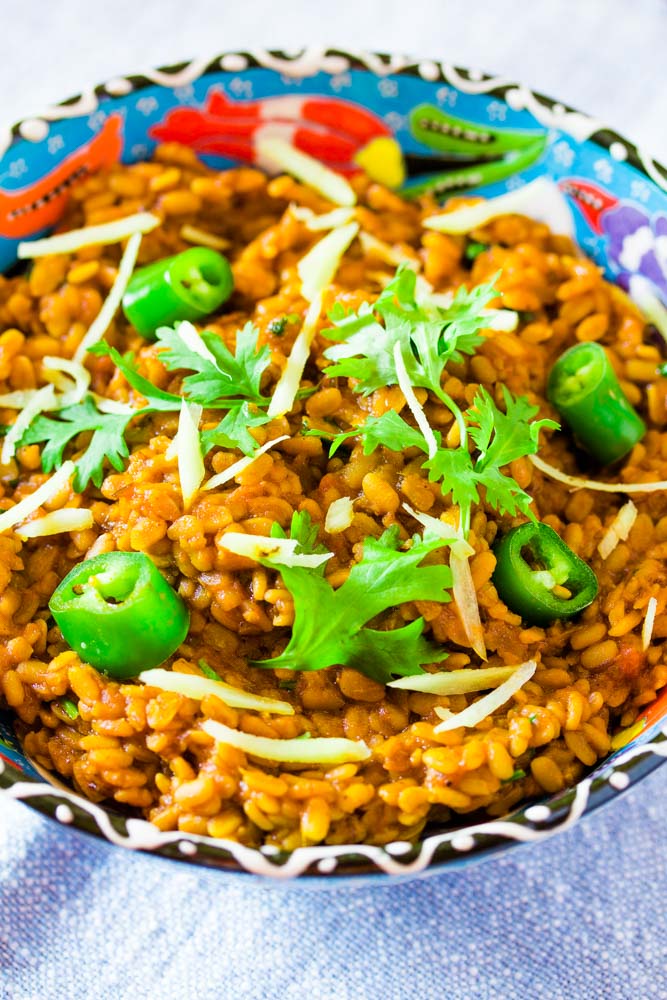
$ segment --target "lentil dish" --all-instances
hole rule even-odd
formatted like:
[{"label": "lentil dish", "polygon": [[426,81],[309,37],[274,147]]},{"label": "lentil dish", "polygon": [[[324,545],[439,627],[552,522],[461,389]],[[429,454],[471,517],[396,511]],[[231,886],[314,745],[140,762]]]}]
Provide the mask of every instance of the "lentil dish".
[{"label": "lentil dish", "polygon": [[[441,208],[427,197],[409,201],[364,178],[352,179],[357,205],[349,210],[358,227],[323,295],[299,392],[289,411],[254,424],[248,408],[247,429],[258,446],[277,442],[219,486],[184,498],[174,440],[181,432],[178,410],[152,411],[133,420],[127,431],[128,456],[77,493],[69,479],[35,513],[89,509],[91,527],[30,538],[14,527],[0,535],[0,689],[29,757],[91,799],[145,817],[158,827],[290,850],[315,843],[380,843],[417,838],[428,821],[459,826],[468,813],[502,816],[522,801],[569,786],[609,752],[614,731],[629,725],[667,682],[663,645],[667,635],[667,510],[660,492],[635,492],[633,521],[604,558],[598,549],[628,497],[557,482],[524,455],[509,462],[506,473],[530,499],[533,516],[552,529],[595,574],[598,592],[576,616],[534,625],[507,606],[496,585],[497,540],[527,520],[525,510],[503,511],[482,491],[470,506],[467,557],[489,668],[534,663],[530,678],[475,724],[439,726],[480,699],[479,689],[447,696],[389,685],[343,662],[323,669],[260,668],[253,663],[282,655],[295,620],[295,596],[278,568],[225,547],[224,535],[289,536],[294,513],[306,514],[328,554],[326,585],[340,593],[366,546],[389,529],[406,552],[425,515],[457,532],[456,504],[426,467],[418,447],[366,449],[354,429],[391,411],[416,426],[403,388],[388,381],[362,394],[355,378],[325,373],[333,304],[353,313],[379,298],[401,260],[438,295],[495,281],[494,309],[517,314],[516,329],[484,327],[474,350],[450,357],[440,383],[455,411],[425,387],[414,388],[415,399],[443,450],[461,448],[461,427],[454,413],[474,406],[482,389],[502,412],[509,394],[526,398],[544,419],[559,419],[547,396],[548,375],[565,350],[577,344],[601,344],[628,403],[642,414],[647,433],[601,479],[621,483],[650,483],[667,478],[667,382],[657,371],[661,356],[639,311],[569,239],[522,215],[502,215],[459,235],[423,227]],[[249,320],[270,352],[260,380],[263,396],[272,397],[309,308],[298,263],[323,236],[307,222],[336,208],[323,194],[285,174],[272,178],[253,168],[212,171],[182,145],[159,146],[152,161],[109,167],[75,186],[59,231],[104,224],[148,210],[160,220],[140,241],[140,267],[203,243],[227,255],[235,290],[221,308],[198,325],[232,349]],[[145,553],[189,611],[189,631],[165,663],[174,674],[217,678],[237,689],[291,706],[292,715],[232,707],[211,691],[200,699],[93,668],[66,642],[48,607],[54,592],[75,565],[114,552]],[[118,276],[122,247],[99,244],[37,258],[27,271],[0,280],[0,394],[46,386],[42,358],[73,358]],[[161,344],[142,339],[120,310],[108,325],[105,341],[119,352],[86,355],[92,394],[139,409],[145,402],[116,362],[130,350],[139,373],[162,393],[181,395],[185,372],[161,362]],[[447,649],[434,665],[423,659],[428,674],[485,667],[460,612],[461,600],[412,600],[387,605],[369,618],[386,633],[423,619],[425,636]],[[201,726],[211,722],[257,738],[363,741],[368,757],[314,765],[265,758],[215,738]],[[2,508],[10,509],[47,481],[42,444],[21,440],[1,471]],[[569,433],[546,424],[539,436],[540,458],[575,476],[590,467]],[[205,454],[205,476],[220,476],[242,457],[239,449],[218,444]],[[87,448],[92,427],[71,439],[68,454],[76,460]],[[344,497],[353,501],[335,531],[328,513]],[[425,564],[445,569],[448,551],[432,546]],[[5,433],[17,418],[16,409],[1,407]],[[332,455],[328,437],[351,432]],[[218,419],[204,407],[202,428],[211,430]],[[571,593],[552,579],[550,590],[565,601]],[[645,621],[652,605],[653,623],[646,643]]]}]

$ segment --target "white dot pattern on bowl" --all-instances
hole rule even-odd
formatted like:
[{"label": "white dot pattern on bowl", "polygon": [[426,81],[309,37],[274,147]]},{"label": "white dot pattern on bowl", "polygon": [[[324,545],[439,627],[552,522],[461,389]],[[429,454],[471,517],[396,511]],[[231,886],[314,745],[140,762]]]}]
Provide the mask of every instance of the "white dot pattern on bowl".
[{"label": "white dot pattern on bowl", "polygon": [[247,58],[242,55],[233,53],[223,56],[220,60],[220,65],[223,70],[234,72],[238,72],[247,68],[248,62]]},{"label": "white dot pattern on bowl", "polygon": [[30,142],[39,142],[43,140],[47,137],[49,130],[49,126],[47,122],[41,119],[35,118],[29,119],[22,122],[19,128],[20,136]]},{"label": "white dot pattern on bowl", "polygon": [[197,854],[197,845],[191,841],[183,840],[178,843],[178,848],[181,854],[192,857]]},{"label": "white dot pattern on bowl", "polygon": [[550,809],[544,805],[536,805],[528,808],[525,812],[526,819],[532,822],[539,823],[547,821],[551,815]]},{"label": "white dot pattern on bowl", "polygon": [[118,78],[114,78],[107,82],[104,89],[110,94],[114,96],[122,96],[131,92],[133,88],[131,81],[130,81],[125,78],[120,77]]},{"label": "white dot pattern on bowl", "polygon": [[465,833],[457,834],[452,838],[451,844],[455,851],[466,852],[472,850],[475,845],[474,837]]},{"label": "white dot pattern on bowl", "polygon": [[440,75],[440,70],[437,64],[434,62],[428,60],[419,63],[418,70],[421,77],[426,80],[430,81],[434,81],[438,79]]},{"label": "white dot pattern on bowl", "polygon": [[71,824],[74,820],[74,814],[72,810],[68,805],[62,803],[57,806],[55,812],[55,818],[61,823],[66,825]]},{"label": "white dot pattern on bowl", "polygon": [[413,846],[410,842],[402,841],[395,841],[386,845],[385,849],[387,853],[393,856],[401,856],[407,854],[412,850]]},{"label": "white dot pattern on bowl", "polygon": [[338,863],[336,857],[325,857],[317,865],[318,870],[324,874],[331,874],[337,867]]}]

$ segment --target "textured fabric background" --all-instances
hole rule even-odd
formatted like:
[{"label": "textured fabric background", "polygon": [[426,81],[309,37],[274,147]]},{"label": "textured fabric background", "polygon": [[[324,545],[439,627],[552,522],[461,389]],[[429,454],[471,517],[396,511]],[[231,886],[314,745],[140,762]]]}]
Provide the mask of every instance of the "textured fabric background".
[{"label": "textured fabric background", "polygon": [[505,1000],[661,1000],[667,997],[667,940],[664,917],[667,880],[667,767],[663,767],[604,811],[586,819],[571,832],[453,874],[403,884],[327,890],[287,888],[201,871],[107,847],[70,830],[56,829],[14,802],[0,801],[0,997],[4,1000]]},{"label": "textured fabric background", "polygon": [[[617,802],[567,834],[455,874],[410,883],[318,892],[262,884],[125,853],[51,824],[0,795],[0,1000],[437,1000],[643,1000],[667,998],[667,768],[663,768]],[[23,0],[19,5],[5,0],[0,45],[0,127],[103,78],[194,55],[255,46],[297,47],[306,42],[410,52],[507,74],[605,120],[667,161],[666,72],[667,6],[663,0],[347,0],[246,0],[240,5],[224,0],[113,0]]]}]

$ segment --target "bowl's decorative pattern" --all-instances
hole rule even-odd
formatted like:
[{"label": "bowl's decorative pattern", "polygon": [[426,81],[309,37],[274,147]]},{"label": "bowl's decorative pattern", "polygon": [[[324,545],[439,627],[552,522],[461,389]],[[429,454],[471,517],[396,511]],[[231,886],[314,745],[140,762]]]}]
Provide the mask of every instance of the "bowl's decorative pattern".
[{"label": "bowl's decorative pattern", "polygon": [[[426,189],[442,195],[480,189],[489,196],[517,188],[539,176],[552,177],[560,190],[573,236],[610,277],[626,286],[632,274],[642,274],[660,298],[667,299],[667,171],[642,151],[594,119],[534,93],[511,81],[427,60],[316,48],[293,54],[273,52],[228,53],[209,61],[196,60],[141,75],[115,78],[0,134],[0,271],[13,267],[19,240],[50,230],[64,210],[68,189],[79,177],[120,159],[127,163],[150,155],[157,142],[175,140],[190,143],[205,160],[218,168],[238,162],[261,163],[256,144],[260,136],[278,135],[348,175],[362,169],[407,195]],[[613,798],[667,757],[667,696],[662,696],[617,743],[615,753],[574,788],[520,809],[508,817],[444,832],[433,830],[416,845],[399,841],[382,847],[351,845],[302,848],[288,855],[175,832],[163,833],[147,823],[99,806],[44,780],[44,774],[25,757],[13,733],[10,717],[0,714],[0,788],[50,817],[123,846],[229,870],[287,878],[298,875],[409,875],[479,858],[517,843],[539,840],[571,826],[582,814]]]}]

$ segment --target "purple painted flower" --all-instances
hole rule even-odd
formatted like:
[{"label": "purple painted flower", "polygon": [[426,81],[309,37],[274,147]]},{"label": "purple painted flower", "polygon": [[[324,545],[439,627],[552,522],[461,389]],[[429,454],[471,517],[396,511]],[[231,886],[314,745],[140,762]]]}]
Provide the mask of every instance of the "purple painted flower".
[{"label": "purple painted flower", "polygon": [[630,276],[639,273],[651,281],[663,299],[667,300],[667,216],[660,214],[652,218],[639,208],[623,202],[618,207],[605,213],[601,221],[602,227],[609,237],[609,253],[610,263],[620,271],[619,282],[626,287]]}]

